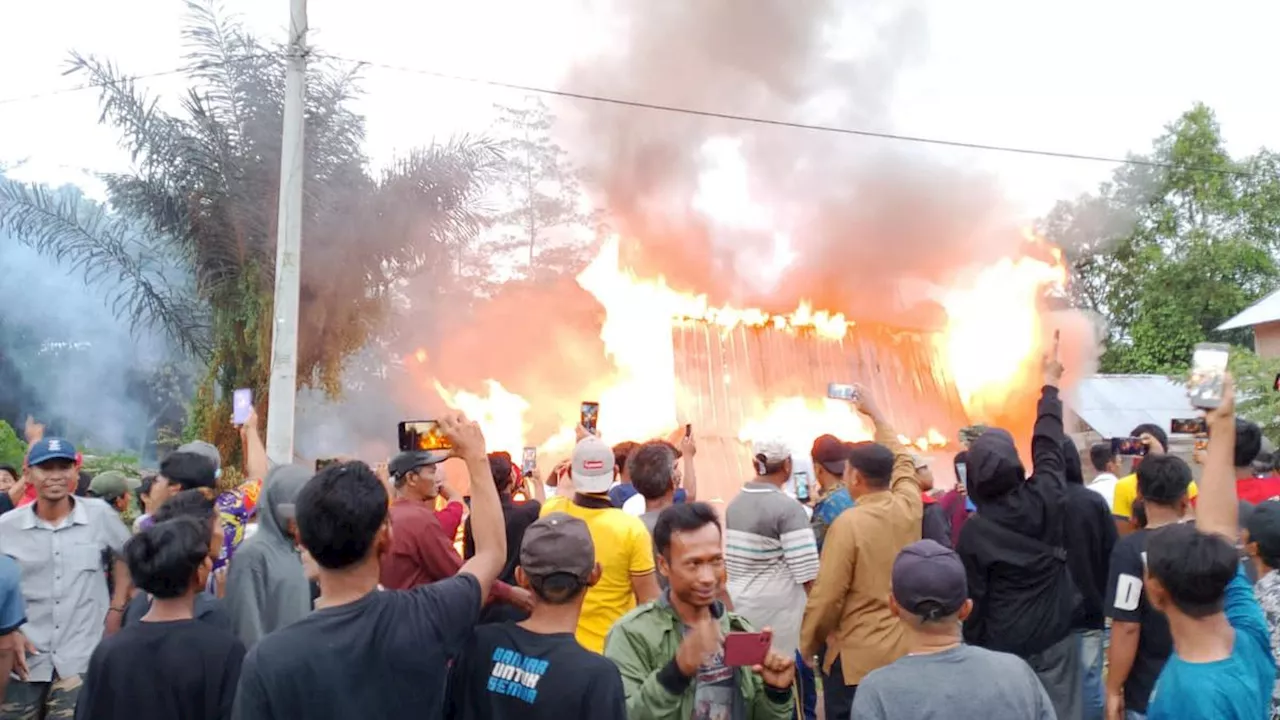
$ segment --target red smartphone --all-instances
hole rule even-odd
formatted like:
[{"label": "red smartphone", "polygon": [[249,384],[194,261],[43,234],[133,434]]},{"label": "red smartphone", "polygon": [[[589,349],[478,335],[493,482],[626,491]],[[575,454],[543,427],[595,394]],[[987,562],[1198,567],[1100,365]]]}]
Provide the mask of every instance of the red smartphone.
[{"label": "red smartphone", "polygon": [[749,667],[762,664],[771,646],[771,634],[767,633],[730,632],[725,638],[724,645],[724,665],[729,666],[736,666]]}]

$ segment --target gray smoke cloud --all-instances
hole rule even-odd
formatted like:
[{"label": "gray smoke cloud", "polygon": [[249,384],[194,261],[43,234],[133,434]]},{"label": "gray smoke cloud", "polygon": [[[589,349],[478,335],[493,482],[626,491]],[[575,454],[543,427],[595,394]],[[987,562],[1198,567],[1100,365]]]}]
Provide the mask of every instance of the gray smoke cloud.
[{"label": "gray smoke cloud", "polygon": [[154,331],[131,332],[127,324],[115,317],[105,302],[111,287],[86,286],[82,272],[67,267],[0,232],[0,268],[4,269],[0,289],[0,352],[3,356],[4,388],[0,400],[4,416],[21,433],[21,421],[28,413],[49,424],[49,433],[64,434],[77,443],[95,450],[124,450],[146,456],[153,454],[148,427],[155,419],[147,396],[146,375],[172,356],[168,343]]},{"label": "gray smoke cloud", "polygon": [[[999,193],[991,179],[943,165],[924,147],[901,142],[594,103],[575,103],[564,112],[572,127],[566,142],[610,211],[612,224],[632,243],[630,261],[641,271],[664,274],[678,287],[707,291],[717,300],[777,307],[804,297],[864,319],[891,319],[903,310],[896,281],[905,275],[945,284],[956,265],[996,257],[1022,242],[1015,228],[1004,225]],[[880,0],[755,0],[747,4],[730,0],[618,0],[611,5],[620,33],[605,56],[587,58],[567,75],[566,89],[629,100],[789,122],[884,131],[893,130],[890,109],[899,77],[923,58],[929,40],[923,3]],[[750,209],[768,209],[768,221],[744,227],[709,222],[693,205],[709,139],[725,138],[736,144],[749,172]],[[776,230],[788,236],[794,259],[784,274],[777,274]]]}]

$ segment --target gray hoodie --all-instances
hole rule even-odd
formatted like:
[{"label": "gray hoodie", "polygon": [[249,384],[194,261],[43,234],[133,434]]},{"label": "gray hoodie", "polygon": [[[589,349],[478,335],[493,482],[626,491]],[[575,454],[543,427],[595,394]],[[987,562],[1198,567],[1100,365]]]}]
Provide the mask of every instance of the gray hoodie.
[{"label": "gray hoodie", "polygon": [[257,509],[259,519],[257,532],[241,544],[229,566],[225,602],[234,632],[249,649],[265,635],[292,623],[308,614],[312,608],[310,588],[301,560],[292,540],[285,533],[286,522],[280,507],[287,504],[291,509],[303,487],[313,474],[309,469],[295,465],[284,465],[272,469],[265,479],[263,497]]}]

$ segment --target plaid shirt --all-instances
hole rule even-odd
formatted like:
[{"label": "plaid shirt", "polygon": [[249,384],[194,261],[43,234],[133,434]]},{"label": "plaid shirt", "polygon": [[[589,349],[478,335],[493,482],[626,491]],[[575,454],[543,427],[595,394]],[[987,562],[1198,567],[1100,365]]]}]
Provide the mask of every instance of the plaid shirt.
[{"label": "plaid shirt", "polygon": [[[1264,612],[1270,633],[1271,645],[1273,654],[1280,658],[1280,570],[1270,570],[1255,585],[1255,594]],[[1280,677],[1273,689],[1270,720],[1280,720]]]}]

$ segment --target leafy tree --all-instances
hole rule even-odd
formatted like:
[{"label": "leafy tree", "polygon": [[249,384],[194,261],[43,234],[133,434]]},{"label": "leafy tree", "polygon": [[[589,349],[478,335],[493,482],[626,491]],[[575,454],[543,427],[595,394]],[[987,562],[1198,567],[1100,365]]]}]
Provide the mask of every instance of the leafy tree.
[{"label": "leafy tree", "polygon": [[1213,111],[1199,103],[1167,128],[1155,142],[1151,153],[1120,169],[1094,193],[1057,205],[1039,225],[1046,237],[1064,248],[1073,270],[1073,291],[1077,304],[1096,311],[1108,321],[1108,345],[1101,361],[1104,372],[1179,372],[1188,365],[1193,345],[1209,339],[1241,343],[1247,341],[1247,332],[1217,333],[1214,328],[1273,288],[1280,273],[1273,254],[1280,246],[1280,175],[1274,174],[1280,160],[1266,152],[1238,163],[1226,151]]},{"label": "leafy tree", "polygon": [[1262,358],[1245,348],[1233,347],[1229,367],[1236,385],[1236,403],[1237,413],[1259,424],[1267,437],[1276,442],[1280,442],[1280,393],[1274,389],[1274,382],[1280,371],[1280,358]]},{"label": "leafy tree", "polygon": [[503,238],[502,247],[511,249],[522,248],[527,251],[527,275],[531,278],[576,270],[584,248],[583,243],[575,241],[574,234],[589,226],[591,217],[583,208],[583,196],[578,179],[568,160],[567,152],[554,141],[551,133],[556,119],[542,98],[534,96],[515,106],[498,106],[498,126],[505,137],[502,143],[505,159],[503,171],[508,209],[496,219]]},{"label": "leafy tree", "polygon": [[21,469],[26,452],[26,445],[8,422],[0,419],[0,463]]},{"label": "leafy tree", "polygon": [[[229,422],[231,389],[251,387],[260,411],[265,416],[270,359],[284,72],[279,56],[211,4],[188,1],[191,22],[184,32],[192,85],[181,100],[181,114],[167,114],[112,62],[74,52],[70,68],[101,89],[102,121],[116,127],[134,162],[132,173],[104,175],[112,212],[70,203],[38,187],[7,184],[0,188],[0,226],[83,270],[89,283],[111,276],[126,280],[112,306],[137,325],[154,325],[210,368],[193,408],[195,430],[216,442],[232,460],[238,443]],[[498,145],[466,137],[410,153],[378,177],[369,176],[363,151],[364,121],[350,106],[359,91],[356,70],[313,59],[308,68],[301,302],[297,364],[300,383],[339,393],[342,363],[377,333],[394,287],[405,278],[450,267],[461,246],[488,224],[481,199],[502,155]],[[167,265],[175,265],[186,277],[165,276]]]}]

